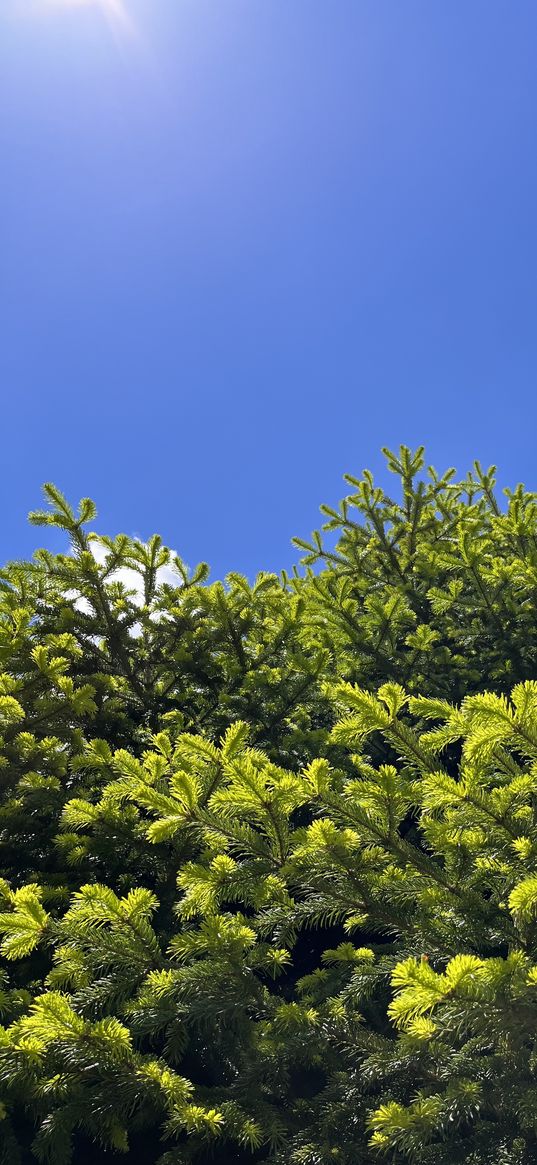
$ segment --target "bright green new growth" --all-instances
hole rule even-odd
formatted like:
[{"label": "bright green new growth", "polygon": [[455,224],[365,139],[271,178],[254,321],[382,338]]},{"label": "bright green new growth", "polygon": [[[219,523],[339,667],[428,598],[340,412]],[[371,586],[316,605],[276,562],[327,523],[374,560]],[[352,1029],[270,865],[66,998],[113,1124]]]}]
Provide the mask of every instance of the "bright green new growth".
[{"label": "bright green new growth", "polygon": [[476,466],[464,483],[423,469],[423,452],[402,449],[387,462],[401,482],[401,501],[391,500],[366,472],[338,509],[322,507],[335,540],[300,541],[305,571],[210,584],[204,563],[192,572],[158,540],[103,539],[85,529],[96,518],[93,503],[84,498],[76,514],[55,487],[45,487],[50,508],[31,520],[67,531],[72,551],[7,566],[0,580],[0,1155],[2,1165],[126,1160],[135,1165],[272,1161],[276,1165],[530,1164],[537,1160],[537,496],[516,487],[503,510],[495,498],[493,471]]}]

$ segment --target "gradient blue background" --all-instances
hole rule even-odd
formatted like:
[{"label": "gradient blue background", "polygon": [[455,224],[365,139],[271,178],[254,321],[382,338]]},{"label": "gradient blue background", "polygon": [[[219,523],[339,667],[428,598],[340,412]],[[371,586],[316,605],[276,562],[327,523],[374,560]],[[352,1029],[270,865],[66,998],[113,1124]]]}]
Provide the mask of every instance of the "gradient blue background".
[{"label": "gradient blue background", "polygon": [[537,7],[533,0],[459,0],[124,0],[138,35],[114,36],[98,7],[60,8],[39,0],[2,0],[0,7],[0,204],[2,443],[2,558],[29,553],[45,536],[25,525],[26,511],[39,503],[40,483],[51,477],[72,499],[88,493],[98,501],[102,531],[161,535],[190,562],[208,558],[217,577],[227,570],[279,569],[295,560],[289,539],[318,525],[318,504],[344,495],[341,473],[369,467],[385,482],[380,446],[424,443],[438,471],[453,463],[464,474],[475,456],[499,463],[502,483],[537,487],[535,452],[537,345]]}]

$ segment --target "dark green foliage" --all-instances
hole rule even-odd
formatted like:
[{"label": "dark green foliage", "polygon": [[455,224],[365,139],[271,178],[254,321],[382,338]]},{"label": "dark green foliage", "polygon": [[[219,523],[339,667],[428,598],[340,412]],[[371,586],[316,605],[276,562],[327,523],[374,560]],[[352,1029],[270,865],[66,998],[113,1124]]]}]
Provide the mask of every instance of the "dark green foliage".
[{"label": "dark green foliage", "polygon": [[0,1015],[0,1165],[120,1160],[165,1165],[273,1161],[275,1165],[370,1165],[374,1162],[490,1165],[537,1162],[537,497],[517,487],[502,510],[494,494],[493,472],[422,477],[423,453],[402,449],[387,462],[402,483],[401,500],[389,499],[366,472],[337,510],[324,507],[329,545],[315,532],[293,577],[261,574],[252,586],[238,574],[211,585],[204,563],[192,572],[155,537],[148,543],[87,533],[96,511],[87,498],[75,513],[55,487],[46,486],[48,509],[31,520],[64,529],[71,551],[6,566],[0,580]]}]

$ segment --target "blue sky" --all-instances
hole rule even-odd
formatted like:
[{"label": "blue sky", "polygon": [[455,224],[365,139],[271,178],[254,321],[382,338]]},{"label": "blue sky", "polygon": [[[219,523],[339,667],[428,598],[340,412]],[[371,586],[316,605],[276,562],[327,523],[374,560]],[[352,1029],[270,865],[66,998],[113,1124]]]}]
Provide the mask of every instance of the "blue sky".
[{"label": "blue sky", "polygon": [[474,457],[499,463],[503,485],[521,480],[536,490],[535,425],[537,418],[537,10],[534,2],[397,0],[123,0],[130,26],[107,22],[98,2],[69,5],[58,0],[2,0],[0,7],[0,246],[3,559],[30,553],[43,536],[25,525],[26,512],[39,503],[40,483],[51,478],[73,499],[89,493],[99,504],[101,532],[147,535],[156,530],[190,562],[207,559],[215,571],[277,569],[294,561],[289,539],[316,526],[320,501],[334,503],[345,491],[341,476],[368,466],[385,482],[380,446],[425,443],[437,470],[453,464],[464,474]]}]

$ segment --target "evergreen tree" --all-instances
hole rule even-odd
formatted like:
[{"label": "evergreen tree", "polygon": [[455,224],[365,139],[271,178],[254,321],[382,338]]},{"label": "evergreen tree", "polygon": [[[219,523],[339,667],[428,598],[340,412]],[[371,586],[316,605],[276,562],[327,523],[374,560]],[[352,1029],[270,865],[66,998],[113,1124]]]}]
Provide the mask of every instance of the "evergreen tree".
[{"label": "evergreen tree", "polygon": [[323,506],[329,543],[316,531],[292,577],[263,574],[251,585],[237,573],[211,585],[204,563],[192,572],[155,537],[146,543],[87,532],[96,510],[85,498],[76,513],[55,487],[45,487],[49,508],[31,519],[66,530],[71,550],[5,567],[0,583],[0,871],[0,1009],[0,1163],[115,1160],[161,1164],[274,1160],[274,1165],[432,1161],[473,1165],[537,1162],[535,1009],[537,997],[537,692],[536,671],[537,497],[517,486],[501,508],[494,493],[494,471],[476,466],[463,482],[423,470],[423,451],[403,448],[387,462],[401,480],[401,499],[389,499],[366,472],[337,510]]}]

